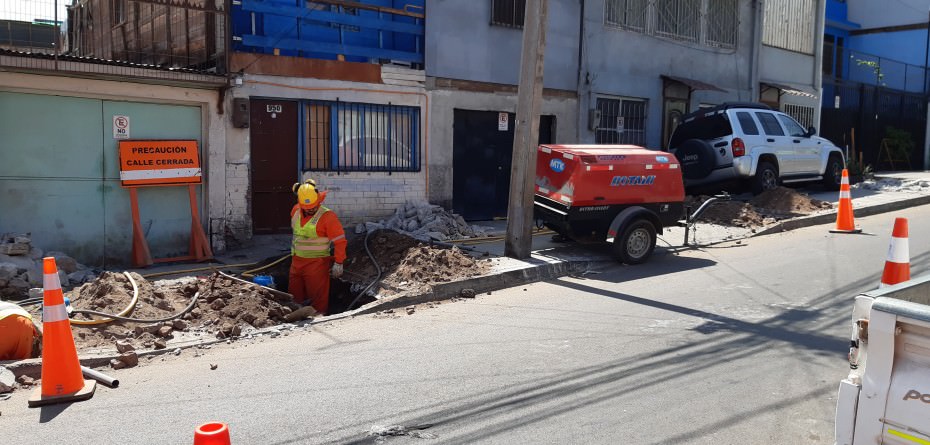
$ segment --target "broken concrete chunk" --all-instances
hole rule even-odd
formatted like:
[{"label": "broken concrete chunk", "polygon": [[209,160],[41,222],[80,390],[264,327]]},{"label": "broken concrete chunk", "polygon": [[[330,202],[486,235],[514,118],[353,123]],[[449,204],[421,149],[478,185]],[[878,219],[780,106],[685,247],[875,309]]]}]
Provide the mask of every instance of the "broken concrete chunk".
[{"label": "broken concrete chunk", "polygon": [[184,321],[180,319],[175,319],[173,323],[173,328],[176,330],[182,331],[187,329],[188,327],[187,323]]},{"label": "broken concrete chunk", "polygon": [[225,301],[222,299],[217,299],[212,302],[212,303],[210,307],[214,310],[219,310],[225,307],[226,305]]},{"label": "broken concrete chunk", "polygon": [[461,294],[461,297],[466,298],[475,298],[476,294],[476,293],[474,289],[463,289],[460,294]]},{"label": "broken concrete chunk", "polygon": [[51,251],[46,253],[46,257],[54,257],[59,270],[62,270],[69,274],[78,271],[78,262],[66,254],[62,252],[55,251]]},{"label": "broken concrete chunk", "polygon": [[17,256],[24,255],[28,254],[31,247],[29,244],[23,243],[5,243],[0,245],[0,254],[3,254],[13,256]]},{"label": "broken concrete chunk", "polygon": [[164,326],[158,329],[158,335],[163,338],[168,338],[172,337],[173,327],[169,326]]},{"label": "broken concrete chunk", "polygon": [[7,281],[12,280],[18,273],[18,268],[15,264],[11,263],[0,263],[0,280]]},{"label": "broken concrete chunk", "polygon": [[129,341],[125,340],[121,340],[116,342],[116,348],[119,353],[124,353],[128,352],[133,351],[136,349],[134,347]]},{"label": "broken concrete chunk", "polygon": [[116,370],[123,369],[127,367],[126,363],[118,359],[111,359],[109,363],[112,369]]},{"label": "broken concrete chunk", "polygon": [[165,349],[167,345],[166,340],[161,338],[155,340],[153,344],[154,348],[154,349],[158,350]]},{"label": "broken concrete chunk", "polygon": [[31,377],[26,375],[21,375],[16,379],[19,384],[23,386],[28,387],[32,386],[36,384],[36,380]]},{"label": "broken concrete chunk", "polygon": [[121,354],[118,359],[122,362],[128,367],[133,367],[138,365],[139,359],[137,353],[133,351],[129,351]]}]

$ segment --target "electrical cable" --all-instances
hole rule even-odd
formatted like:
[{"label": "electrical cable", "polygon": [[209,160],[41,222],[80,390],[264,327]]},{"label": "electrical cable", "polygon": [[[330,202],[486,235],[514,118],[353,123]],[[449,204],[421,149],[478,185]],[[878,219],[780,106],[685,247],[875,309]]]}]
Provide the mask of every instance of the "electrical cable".
[{"label": "electrical cable", "polygon": [[126,315],[130,314],[133,311],[138,300],[138,285],[129,273],[124,271],[123,273],[128,279],[133,289],[133,296],[128,306],[117,314],[113,315],[94,311],[82,310],[73,310],[71,314],[81,313],[89,315],[95,315],[102,316],[107,318],[92,320],[83,320],[73,319],[70,321],[72,325],[78,325],[83,326],[104,324],[114,321],[114,319],[124,320]]},{"label": "electrical cable", "polygon": [[263,266],[243,272],[240,275],[247,278],[251,278],[254,277],[254,273],[263,270],[267,269],[276,265],[282,262],[291,257],[291,254],[289,253],[276,260],[273,262]]},{"label": "electrical cable", "polygon": [[225,265],[204,267],[171,271],[160,272],[142,275],[143,278],[150,278],[169,275],[184,274],[192,272],[209,271],[214,271],[223,268],[253,267],[261,262],[253,262],[251,263],[245,263]]},{"label": "electrical cable", "polygon": [[[371,260],[377,271],[377,276],[369,285],[360,292],[347,308],[347,310],[351,310],[362,296],[366,294],[370,289],[374,285],[381,280],[382,274],[382,269],[371,252],[368,245],[368,241],[372,231],[367,231],[363,244],[366,252]],[[396,231],[389,229],[381,229],[384,230],[388,230],[397,233]]]},{"label": "electrical cable", "polygon": [[[200,293],[196,291],[189,305],[181,311],[171,316],[154,319],[144,319],[134,318],[117,315],[109,314],[97,311],[89,310],[73,310],[71,314],[79,314],[101,316],[111,318],[103,322],[108,322],[116,320],[128,322],[149,323],[155,323],[169,321],[179,318],[194,308],[197,302]],[[99,324],[100,320],[94,320],[99,322],[97,323],[84,323],[87,324]],[[72,319],[70,323],[74,324],[77,320]]]}]

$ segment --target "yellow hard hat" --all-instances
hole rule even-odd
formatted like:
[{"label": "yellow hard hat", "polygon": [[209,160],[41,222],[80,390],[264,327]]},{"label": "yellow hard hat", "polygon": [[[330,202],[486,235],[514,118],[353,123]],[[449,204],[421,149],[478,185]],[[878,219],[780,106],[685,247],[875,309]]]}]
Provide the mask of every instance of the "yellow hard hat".
[{"label": "yellow hard hat", "polygon": [[318,206],[320,199],[320,193],[317,192],[314,180],[307,180],[303,183],[298,183],[294,184],[293,189],[297,195],[300,208],[305,209],[312,209]]}]

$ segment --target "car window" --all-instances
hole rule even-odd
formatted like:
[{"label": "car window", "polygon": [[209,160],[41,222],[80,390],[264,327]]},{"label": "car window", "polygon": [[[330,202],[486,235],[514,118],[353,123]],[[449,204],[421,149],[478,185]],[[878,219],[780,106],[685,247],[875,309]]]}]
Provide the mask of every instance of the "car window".
[{"label": "car window", "polygon": [[759,130],[754,120],[749,112],[737,112],[736,114],[740,125],[745,135],[760,135]]},{"label": "car window", "polygon": [[773,136],[784,136],[784,132],[778,122],[774,114],[770,113],[762,112],[755,112],[756,116],[758,117],[761,124],[766,135]]},{"label": "car window", "polygon": [[805,137],[807,133],[794,119],[786,115],[778,115],[779,120],[781,121],[785,128],[788,132],[790,136],[797,137]]},{"label": "car window", "polygon": [[674,131],[669,144],[669,149],[675,149],[685,141],[691,139],[711,140],[727,136],[733,133],[728,116],[724,113],[718,113],[713,115],[692,120],[681,124]]}]

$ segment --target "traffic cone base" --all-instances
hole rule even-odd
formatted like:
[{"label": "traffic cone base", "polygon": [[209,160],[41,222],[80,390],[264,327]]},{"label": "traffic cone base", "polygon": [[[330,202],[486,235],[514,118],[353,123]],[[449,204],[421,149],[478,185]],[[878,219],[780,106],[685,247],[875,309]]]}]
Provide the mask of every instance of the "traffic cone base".
[{"label": "traffic cone base", "polygon": [[47,396],[42,396],[41,381],[39,386],[28,400],[28,406],[31,408],[46,405],[79,401],[91,399],[94,394],[96,387],[96,381],[92,380],[84,380],[84,387],[80,390],[74,393],[61,395]]},{"label": "traffic cone base", "polygon": [[828,231],[831,233],[836,233],[855,234],[862,233],[862,229],[856,228],[857,229],[848,230],[844,230],[832,229]]}]

